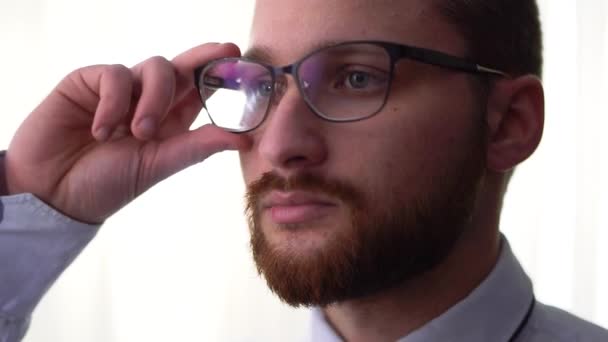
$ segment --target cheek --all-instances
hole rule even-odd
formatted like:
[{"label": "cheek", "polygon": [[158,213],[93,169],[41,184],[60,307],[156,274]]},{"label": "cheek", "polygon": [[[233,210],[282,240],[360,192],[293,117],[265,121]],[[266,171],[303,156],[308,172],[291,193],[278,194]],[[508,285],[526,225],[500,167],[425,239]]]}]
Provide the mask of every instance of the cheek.
[{"label": "cheek", "polygon": [[369,122],[363,121],[346,125],[336,126],[328,142],[329,156],[325,170],[329,178],[339,179],[351,184],[364,194],[368,201],[380,201],[385,202],[387,192],[391,191],[396,185],[405,182],[408,165],[416,163],[411,153],[402,153],[403,135],[387,132],[386,127],[380,129]]},{"label": "cheek", "polygon": [[470,148],[470,131],[472,127],[467,120],[443,120],[448,115],[460,115],[444,111],[426,111],[426,115],[414,115],[406,110],[395,107],[389,107],[386,112],[380,114],[385,118],[370,119],[367,126],[359,132],[351,132],[352,136],[359,136],[355,143],[348,144],[344,148],[349,148],[351,157],[343,158],[342,163],[347,164],[342,170],[352,178],[354,184],[359,184],[374,199],[386,198],[387,194],[392,194],[406,201],[423,196],[435,185],[437,179],[447,174],[451,168],[465,158]]}]

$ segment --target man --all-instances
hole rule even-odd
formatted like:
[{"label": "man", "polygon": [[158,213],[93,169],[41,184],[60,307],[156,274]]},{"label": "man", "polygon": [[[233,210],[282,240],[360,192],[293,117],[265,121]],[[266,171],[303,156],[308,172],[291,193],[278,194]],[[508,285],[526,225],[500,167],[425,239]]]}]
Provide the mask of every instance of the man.
[{"label": "man", "polygon": [[[313,341],[608,341],[607,331],[535,301],[530,282],[497,229],[503,195],[513,168],[532,154],[541,140],[544,114],[541,69],[541,46],[537,7],[532,0],[414,0],[392,1],[339,0],[333,1],[259,0],[256,5],[250,48],[243,59],[233,44],[206,44],[186,52],[171,61],[154,57],[130,69],[118,65],[85,67],[68,75],[19,128],[4,158],[1,236],[0,336],[7,342],[22,338],[31,313],[42,294],[91,238],[104,220],[159,181],[224,149],[239,150],[247,192],[252,251],[259,271],[275,294],[286,303],[316,307]],[[201,96],[214,125],[188,130],[201,108]]]}]

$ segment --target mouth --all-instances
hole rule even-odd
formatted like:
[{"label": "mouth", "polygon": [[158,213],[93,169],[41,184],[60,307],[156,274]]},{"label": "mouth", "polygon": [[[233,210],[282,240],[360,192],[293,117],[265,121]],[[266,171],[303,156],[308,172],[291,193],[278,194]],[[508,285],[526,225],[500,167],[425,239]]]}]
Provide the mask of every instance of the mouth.
[{"label": "mouth", "polygon": [[299,191],[288,192],[272,191],[262,202],[263,213],[268,213],[272,222],[283,225],[290,224],[301,224],[318,220],[327,215],[338,206],[336,203],[330,199],[321,195],[315,194],[309,192]]}]

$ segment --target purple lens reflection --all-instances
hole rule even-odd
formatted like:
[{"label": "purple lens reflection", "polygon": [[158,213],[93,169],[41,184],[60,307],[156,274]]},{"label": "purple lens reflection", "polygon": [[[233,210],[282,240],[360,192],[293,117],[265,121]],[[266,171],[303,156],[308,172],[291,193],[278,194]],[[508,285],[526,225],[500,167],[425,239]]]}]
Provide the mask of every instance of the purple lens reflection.
[{"label": "purple lens reflection", "polygon": [[267,110],[272,93],[273,85],[273,78],[271,72],[264,66],[257,63],[236,59],[226,59],[217,61],[206,68],[203,72],[200,86],[202,94],[206,99],[205,106],[212,121],[218,126],[233,131],[246,131],[254,128],[261,123]]}]

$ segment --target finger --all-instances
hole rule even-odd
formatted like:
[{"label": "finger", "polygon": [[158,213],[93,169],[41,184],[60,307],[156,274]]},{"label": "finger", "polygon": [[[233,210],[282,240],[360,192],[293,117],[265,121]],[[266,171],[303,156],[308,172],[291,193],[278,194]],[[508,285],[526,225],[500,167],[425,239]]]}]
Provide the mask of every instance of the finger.
[{"label": "finger", "polygon": [[133,77],[130,70],[126,67],[122,65],[110,65],[104,69],[99,80],[99,101],[91,129],[94,137],[100,141],[105,141],[128,113],[131,102],[131,94],[133,86]]},{"label": "finger", "polygon": [[178,102],[186,96],[195,88],[194,77],[194,70],[199,67],[206,64],[215,59],[230,57],[241,57],[240,49],[235,44],[231,43],[220,44],[216,43],[208,43],[193,48],[175,57],[172,62],[177,72],[177,86],[176,90],[175,101]]},{"label": "finger", "polygon": [[133,82],[133,78],[130,69],[121,65],[108,65],[110,66],[85,68],[80,71],[85,82],[93,91],[99,93],[99,102],[96,109],[91,129],[94,137],[100,141],[104,141],[108,139],[114,130],[124,119],[129,112]]},{"label": "finger", "polygon": [[171,110],[171,114],[163,123],[157,135],[159,139],[165,139],[178,134],[181,134],[189,130],[202,108],[202,103],[200,99],[200,94],[194,89],[186,95],[180,102],[174,104]]},{"label": "finger", "polygon": [[170,116],[163,122],[157,135],[158,138],[163,139],[188,131],[201,110],[202,104],[199,93],[194,86],[194,70],[199,66],[217,58],[232,56],[239,56],[240,52],[237,46],[233,44],[225,44],[209,43],[191,49],[174,58],[172,62],[177,74],[177,88],[173,103],[170,109]]},{"label": "finger", "polygon": [[240,50],[236,45],[229,43],[225,44],[211,43],[207,43],[191,49],[179,55],[172,60],[176,73],[177,82],[173,105],[170,110],[172,115],[166,119],[157,136],[162,139],[186,132],[190,127],[197,117],[202,108],[202,102],[199,94],[194,84],[194,70],[201,65],[207,64],[212,60],[219,58],[240,56]]},{"label": "finger", "polygon": [[176,80],[174,67],[169,61],[162,57],[153,57],[138,65],[133,68],[135,76],[138,80],[141,88],[141,94],[136,105],[133,118],[131,125],[131,130],[134,136],[143,140],[152,138],[156,133],[159,126],[168,112],[174,97]]},{"label": "finger", "polygon": [[168,139],[159,144],[156,154],[154,155],[152,164],[149,164],[153,175],[152,180],[154,183],[162,180],[190,166],[201,162],[210,156],[221,151],[228,150],[242,150],[248,148],[251,143],[246,136],[227,132],[222,129],[212,125],[206,125],[197,129]]}]

